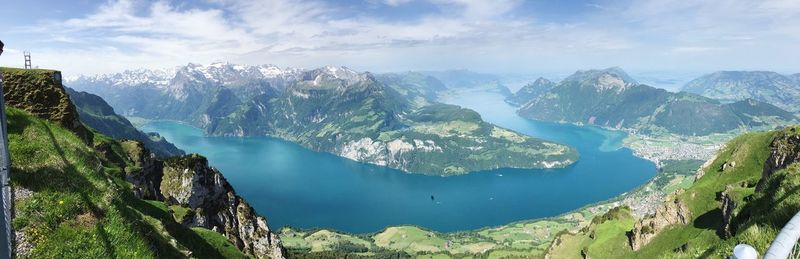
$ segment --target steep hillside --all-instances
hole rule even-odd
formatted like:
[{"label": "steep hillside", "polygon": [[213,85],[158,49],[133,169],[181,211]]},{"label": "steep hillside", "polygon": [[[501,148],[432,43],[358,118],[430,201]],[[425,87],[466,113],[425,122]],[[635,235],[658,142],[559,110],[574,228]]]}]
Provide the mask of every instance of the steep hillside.
[{"label": "steep hillside", "polygon": [[639,84],[617,67],[612,69],[580,71],[565,79],[549,91],[529,101],[519,110],[519,114],[525,117],[541,120],[589,124],[624,129],[633,129],[645,134],[672,133],[683,135],[705,135],[730,131],[738,129],[789,124],[797,119],[794,115],[770,104],[747,99],[733,103],[724,103],[697,95],[685,93],[671,93],[661,89]]},{"label": "steep hillside", "polygon": [[507,98],[505,100],[511,104],[519,106],[524,104],[529,101],[540,97],[540,96],[554,88],[556,85],[555,83],[549,80],[540,77],[532,83],[528,84],[524,86],[515,93]]},{"label": "steep hillside", "polygon": [[[61,85],[53,77],[58,71],[40,70],[18,70],[4,89],[7,106],[10,156],[12,160],[11,179],[14,201],[15,255],[21,258],[62,258],[66,255],[87,258],[240,258],[247,255],[259,258],[282,258],[283,254],[279,239],[268,229],[264,219],[256,215],[250,206],[235,194],[219,172],[207,165],[201,157],[195,156],[176,158],[166,161],[156,159],[140,142],[132,141],[119,142],[99,133],[93,132],[81,124],[77,113],[66,113],[75,109]],[[206,197],[200,201],[180,197]],[[19,91],[32,91],[28,95]]]},{"label": "steep hillside", "polygon": [[[554,258],[575,258],[612,256],[616,258],[696,258],[700,257],[720,258],[729,256],[735,244],[744,243],[752,245],[763,255],[770,243],[788,220],[800,210],[800,195],[796,191],[800,183],[800,129],[796,126],[771,132],[746,134],[729,142],[716,158],[703,168],[694,184],[685,191],[674,193],[654,215],[633,222],[629,217],[606,216],[610,222],[596,222],[578,233],[561,235],[550,249],[549,255]],[[613,228],[602,227],[609,224],[618,226]]]},{"label": "steep hillside", "polygon": [[712,98],[724,100],[739,100],[752,99],[768,103],[773,104],[783,109],[794,112],[800,111],[800,78],[797,74],[788,76],[768,71],[721,71],[702,76],[691,81],[684,86],[683,90],[687,92],[698,94]]},{"label": "steep hillside", "polygon": [[[175,119],[191,123],[204,129],[207,134],[230,136],[273,136],[289,140],[316,151],[328,152],[357,161],[391,167],[409,172],[445,176],[498,168],[542,168],[565,167],[577,160],[577,152],[569,147],[532,138],[485,122],[472,111],[438,103],[433,100],[436,90],[444,86],[434,78],[417,73],[381,76],[386,85],[369,73],[359,73],[345,67],[327,67],[303,71],[291,70],[280,75],[288,82],[284,87],[272,87],[263,73],[249,73],[253,67],[213,64],[209,66],[191,66],[179,68],[170,80],[122,80],[141,74],[146,78],[155,73],[126,74],[105,77],[112,79],[95,81],[108,84],[103,91],[113,99],[118,95],[136,92],[153,91],[161,93],[158,97],[137,99],[151,110],[147,112],[134,107],[131,113],[153,119]],[[263,82],[259,88],[253,82]],[[78,80],[75,85],[86,86]]]},{"label": "steep hillside", "polygon": [[103,99],[98,96],[84,92],[78,92],[69,88],[66,88],[68,94],[75,105],[80,117],[81,122],[105,135],[109,136],[116,139],[128,139],[140,141],[150,150],[159,157],[166,157],[183,155],[185,153],[173,145],[156,133],[145,133],[138,130],[125,118],[115,113],[112,107],[107,104]]}]

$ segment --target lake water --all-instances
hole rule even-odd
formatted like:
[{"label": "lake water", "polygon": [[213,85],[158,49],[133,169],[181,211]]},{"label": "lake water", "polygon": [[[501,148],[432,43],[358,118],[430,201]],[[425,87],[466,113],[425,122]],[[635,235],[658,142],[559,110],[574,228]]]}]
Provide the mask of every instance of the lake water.
[{"label": "lake water", "polygon": [[631,151],[620,146],[625,134],[596,128],[531,121],[517,116],[514,107],[507,105],[499,94],[475,91],[445,97],[442,101],[474,109],[488,121],[530,135],[570,145],[577,148],[581,156],[578,162],[565,169],[538,170],[502,169],[472,173],[467,175],[450,177],[423,176],[356,162],[329,154],[311,151],[292,143],[268,137],[235,138],[231,137],[205,137],[201,130],[184,124],[163,121],[148,123],[141,128],[145,131],[157,132],[185,151],[205,155],[212,165],[220,169],[239,194],[251,203],[259,213],[267,217],[270,225],[274,230],[287,225],[299,228],[328,228],[357,233],[375,232],[392,225],[416,225],[439,231],[469,230],[489,226],[495,226],[521,220],[555,216],[583,206],[610,198],[630,190],[650,179],[656,171],[653,163],[633,156]]}]

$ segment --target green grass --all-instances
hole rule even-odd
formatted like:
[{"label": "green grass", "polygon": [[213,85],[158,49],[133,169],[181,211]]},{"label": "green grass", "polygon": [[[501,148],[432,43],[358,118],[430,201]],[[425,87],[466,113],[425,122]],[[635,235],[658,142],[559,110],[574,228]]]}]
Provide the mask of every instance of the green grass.
[{"label": "green grass", "polygon": [[582,253],[588,254],[591,258],[618,258],[624,255],[626,250],[630,250],[627,246],[627,240],[626,231],[631,229],[634,223],[634,219],[629,208],[625,207],[617,207],[603,215],[596,217],[592,220],[592,224],[575,234],[565,234],[560,236],[556,246],[547,253],[554,258],[583,258]]},{"label": "green grass", "polygon": [[127,183],[121,178],[124,167],[132,163],[122,159],[122,145],[106,137],[95,135],[94,145],[111,145],[110,151],[103,154],[88,146],[72,132],[50,122],[34,117],[26,112],[8,107],[9,146],[12,162],[12,187],[33,191],[29,197],[20,197],[15,201],[16,215],[13,226],[33,248],[28,256],[35,258],[182,258],[191,250],[197,258],[243,258],[242,254],[233,252],[235,248],[222,235],[207,231],[192,230],[177,223],[162,202],[139,200],[134,197]]},{"label": "green grass", "polygon": [[[12,160],[12,185],[16,188],[25,188],[34,192],[31,196],[18,202],[14,228],[25,233],[34,247],[30,256],[41,258],[85,257],[154,257],[154,253],[149,249],[147,238],[140,232],[136,230],[135,221],[126,219],[126,211],[120,208],[124,206],[122,199],[117,195],[117,187],[109,183],[109,176],[104,173],[102,161],[73,133],[49,122],[39,119],[19,110],[9,108],[7,113],[9,124],[9,147]],[[78,255],[73,251],[82,251]]]},{"label": "green grass", "polygon": [[[769,203],[757,200],[759,195],[752,198],[754,183],[761,178],[764,162],[769,154],[769,146],[776,132],[746,134],[730,141],[713,162],[704,171],[704,175],[677,197],[685,203],[691,212],[690,224],[670,226],[638,251],[633,251],[628,244],[626,232],[632,229],[633,221],[624,217],[600,223],[596,222],[586,229],[575,234],[562,236],[562,245],[550,252],[553,257],[574,258],[581,256],[575,251],[584,251],[594,258],[721,258],[729,255],[733,246],[739,242],[754,244],[762,252],[777,231],[790,216],[767,212],[768,208],[788,206],[787,211],[797,211],[800,207],[800,195],[791,196],[793,200]],[[742,206],[764,206],[764,212],[757,214],[780,219],[772,221],[760,219],[751,219],[751,227],[745,226],[741,234],[729,239],[722,239],[716,232],[722,225],[721,205],[717,198],[719,192],[725,191],[727,186],[732,186],[730,194],[738,205],[737,211],[751,210]],[[783,189],[796,189],[800,184],[800,178],[795,182],[781,181]],[[723,171],[718,170],[722,164],[735,161],[736,167]],[[673,169],[692,168],[688,162],[685,166],[673,164]],[[773,194],[762,196],[762,199],[775,199]],[[687,180],[681,179],[679,185],[685,185]],[[673,189],[672,185],[666,184],[666,189]]]},{"label": "green grass", "polygon": [[218,233],[208,229],[196,227],[190,229],[195,232],[203,241],[208,243],[213,248],[218,251],[220,255],[225,258],[244,258],[248,257],[239,250],[223,236]]},{"label": "green grass", "polygon": [[[705,174],[679,197],[691,211],[692,219],[690,224],[674,226],[656,237],[648,244],[638,251],[630,255],[634,257],[645,257],[652,258],[666,256],[692,258],[700,256],[723,255],[731,252],[713,249],[723,242],[732,242],[723,240],[716,234],[716,230],[721,226],[720,204],[717,200],[717,193],[725,190],[727,185],[737,185],[743,182],[754,182],[760,179],[764,162],[769,154],[769,144],[775,132],[771,133],[750,133],[736,138],[728,143],[711,165],[705,169]],[[735,161],[737,166],[724,172],[718,170],[722,164],[730,161]],[[684,252],[673,252],[685,245],[689,248]]]},{"label": "green grass", "polygon": [[171,205],[173,206],[169,206],[170,211],[171,211],[175,221],[179,222],[183,222],[184,220],[191,210],[190,208],[181,206],[182,205]]}]

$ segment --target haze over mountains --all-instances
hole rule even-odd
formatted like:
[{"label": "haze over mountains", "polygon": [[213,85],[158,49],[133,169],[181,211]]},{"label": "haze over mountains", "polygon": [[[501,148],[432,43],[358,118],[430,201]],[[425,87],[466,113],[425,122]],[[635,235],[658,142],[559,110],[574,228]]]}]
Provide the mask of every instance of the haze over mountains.
[{"label": "haze over mountains", "polygon": [[745,99],[749,98],[764,102],[770,103],[789,111],[796,112],[800,111],[800,74],[784,75],[775,72],[765,71],[721,71],[709,74],[698,78],[688,83],[683,89],[684,91],[698,94],[717,99],[732,101]]}]

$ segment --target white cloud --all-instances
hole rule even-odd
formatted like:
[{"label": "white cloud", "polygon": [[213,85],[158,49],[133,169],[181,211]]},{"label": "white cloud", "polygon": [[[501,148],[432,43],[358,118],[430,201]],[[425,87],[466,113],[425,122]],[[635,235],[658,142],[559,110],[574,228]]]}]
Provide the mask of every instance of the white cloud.
[{"label": "white cloud", "polygon": [[390,6],[397,6],[409,3],[413,1],[414,0],[383,0],[383,3]]},{"label": "white cloud", "polygon": [[[345,65],[364,70],[444,69],[457,67],[501,71],[556,69],[577,69],[618,65],[629,67],[659,66],[706,69],[724,66],[753,65],[800,68],[792,58],[800,58],[794,49],[800,41],[800,0],[731,0],[709,1],[657,0],[605,2],[591,14],[566,22],[546,22],[529,13],[519,11],[526,3],[520,0],[426,0],[440,8],[441,13],[424,15],[406,20],[387,20],[374,13],[354,13],[346,7],[319,0],[209,0],[212,6],[199,8],[168,1],[144,2],[128,0],[112,0],[87,15],[75,19],[40,21],[24,28],[11,28],[17,32],[22,31],[53,45],[35,49],[35,63],[73,73],[102,73],[141,67],[166,67],[190,62],[203,63],[222,60],[250,63],[275,63],[279,65],[312,67],[330,64]],[[380,0],[382,4],[393,6],[407,4],[413,0]],[[0,64],[14,63],[4,56]],[[708,58],[698,62],[698,54]]]}]

